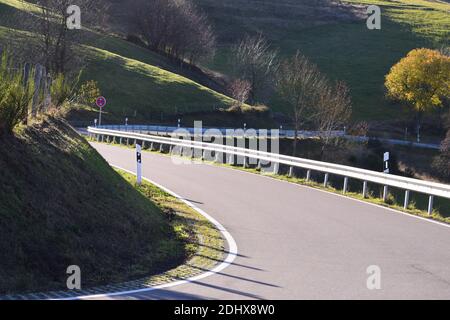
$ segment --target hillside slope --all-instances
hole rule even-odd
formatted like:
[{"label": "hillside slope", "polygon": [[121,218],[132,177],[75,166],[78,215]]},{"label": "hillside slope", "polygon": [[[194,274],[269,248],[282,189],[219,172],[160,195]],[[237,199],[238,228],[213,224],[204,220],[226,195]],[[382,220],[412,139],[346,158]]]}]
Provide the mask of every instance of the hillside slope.
[{"label": "hillside slope", "polygon": [[[84,70],[84,79],[97,80],[102,93],[108,100],[105,117],[105,121],[123,121],[124,117],[134,118],[138,121],[160,120],[162,115],[206,111],[210,111],[231,106],[234,101],[230,98],[176,73],[180,68],[167,58],[135,45],[112,35],[90,33],[80,45],[78,51],[85,63]],[[27,33],[20,29],[19,17],[15,14],[20,10],[38,10],[34,7],[29,5],[24,8],[19,0],[0,0],[0,46],[13,44],[22,48],[28,47],[27,42],[34,41],[36,36],[31,28]],[[71,115],[72,117],[92,120],[96,115],[96,109],[92,108]],[[29,59],[34,58],[31,54]]]},{"label": "hillside slope", "polygon": [[[327,1],[285,0],[270,1],[260,0],[228,0],[224,1],[206,0],[194,0],[211,18],[220,37],[221,46],[215,59],[208,67],[226,74],[230,72],[230,47],[246,33],[262,32],[270,41],[274,48],[279,48],[282,57],[293,55],[298,49],[318,65],[323,72],[333,79],[344,80],[350,85],[353,101],[353,116],[355,120],[376,120],[397,119],[402,113],[401,109],[384,99],[384,78],[391,66],[413,48],[422,47],[438,48],[444,45],[450,46],[450,5],[443,2],[418,0],[385,1],[381,0],[350,0],[341,2],[348,5],[335,10]],[[382,30],[367,30],[364,10],[368,4],[380,5],[382,10]],[[273,110],[289,111],[275,98],[269,104]]]},{"label": "hillside slope", "polygon": [[124,281],[161,272],[179,264],[185,259],[184,244],[178,238],[166,217],[157,206],[150,202],[119,176],[89,144],[64,122],[52,118],[30,127],[19,129],[16,136],[0,137],[0,294],[65,288],[67,276],[65,271],[69,265],[78,265],[82,269],[82,287]]}]

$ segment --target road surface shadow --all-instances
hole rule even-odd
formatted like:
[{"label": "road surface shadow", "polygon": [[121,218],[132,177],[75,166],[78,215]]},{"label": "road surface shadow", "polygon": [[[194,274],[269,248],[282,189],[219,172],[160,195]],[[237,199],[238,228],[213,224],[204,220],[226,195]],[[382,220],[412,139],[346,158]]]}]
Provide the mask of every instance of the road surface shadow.
[{"label": "road surface shadow", "polygon": [[[245,268],[257,271],[265,272],[267,271],[256,267],[254,267],[245,265],[236,263],[234,262],[229,263],[234,266],[242,267]],[[196,254],[196,256],[212,260],[218,262],[218,263],[222,263],[223,261],[223,259],[217,259],[203,255],[199,254]]]},{"label": "road surface shadow", "polygon": [[121,295],[109,297],[105,299],[116,300],[206,300],[207,298],[199,295],[187,293],[178,292],[169,290],[161,289],[153,290],[145,292],[130,294]]},{"label": "road surface shadow", "polygon": [[[220,272],[215,272],[216,275],[220,275],[233,278],[240,280],[251,282],[257,284],[271,287],[276,288],[281,288],[280,286],[268,283],[250,279],[242,277],[232,275]],[[206,272],[210,271],[210,270],[203,268],[195,266],[188,264],[190,267]]]}]

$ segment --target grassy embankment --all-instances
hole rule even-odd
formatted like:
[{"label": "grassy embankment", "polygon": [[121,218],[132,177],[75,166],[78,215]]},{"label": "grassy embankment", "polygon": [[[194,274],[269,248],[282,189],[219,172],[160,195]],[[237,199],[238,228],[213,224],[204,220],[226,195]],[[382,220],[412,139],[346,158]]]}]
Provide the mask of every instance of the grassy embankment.
[{"label": "grassy embankment", "polygon": [[[64,122],[51,118],[27,127],[19,127],[14,136],[4,136],[0,138],[0,228],[0,294],[54,290],[65,289],[67,276],[66,270],[69,265],[77,265],[81,267],[83,288],[126,281],[163,273],[168,270],[173,270],[163,277],[174,279],[198,272],[197,266],[208,267],[220,259],[222,244],[219,232],[197,213],[175,199],[147,183],[137,190],[109,166],[105,161],[89,144]],[[202,245],[205,241],[217,249],[206,252]],[[189,258],[191,267],[176,268]],[[168,211],[175,213],[171,222],[168,216]],[[124,175],[130,183],[131,176]],[[196,252],[203,252],[199,257]]]}]

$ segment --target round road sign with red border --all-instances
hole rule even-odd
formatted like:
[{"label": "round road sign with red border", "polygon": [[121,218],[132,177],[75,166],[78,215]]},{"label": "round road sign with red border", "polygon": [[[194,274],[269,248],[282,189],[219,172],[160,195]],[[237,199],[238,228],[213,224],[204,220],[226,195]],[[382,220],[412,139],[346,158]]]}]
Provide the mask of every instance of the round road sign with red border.
[{"label": "round road sign with red border", "polygon": [[103,108],[106,104],[106,98],[102,96],[100,98],[99,96],[96,100],[96,104],[99,108]]}]

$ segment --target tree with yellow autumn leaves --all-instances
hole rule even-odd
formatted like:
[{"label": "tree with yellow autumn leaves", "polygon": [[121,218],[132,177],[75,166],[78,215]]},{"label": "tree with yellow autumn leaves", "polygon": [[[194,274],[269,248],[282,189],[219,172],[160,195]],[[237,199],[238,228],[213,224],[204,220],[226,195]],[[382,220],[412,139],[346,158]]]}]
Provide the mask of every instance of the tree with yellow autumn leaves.
[{"label": "tree with yellow autumn leaves", "polygon": [[412,50],[396,64],[392,67],[385,79],[388,97],[405,102],[417,112],[418,125],[417,129],[418,139],[420,143],[420,121],[421,115],[443,105],[445,100],[450,98],[450,57],[436,50],[422,48]]}]

